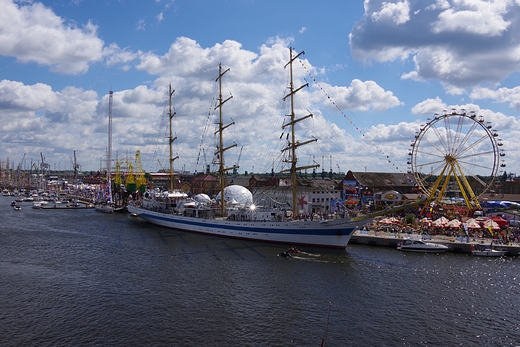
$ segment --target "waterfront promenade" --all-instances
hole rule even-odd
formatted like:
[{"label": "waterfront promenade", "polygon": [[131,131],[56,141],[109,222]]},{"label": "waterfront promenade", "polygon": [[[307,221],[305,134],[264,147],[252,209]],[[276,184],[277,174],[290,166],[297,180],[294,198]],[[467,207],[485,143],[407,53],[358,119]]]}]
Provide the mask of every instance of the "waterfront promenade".
[{"label": "waterfront promenade", "polygon": [[473,238],[461,237],[457,237],[441,235],[431,235],[413,234],[397,232],[378,231],[370,230],[358,230],[353,235],[349,244],[355,244],[375,246],[390,247],[397,248],[398,244],[407,238],[412,238],[421,239],[429,242],[442,244],[448,247],[448,251],[458,253],[466,253],[470,254],[472,249],[476,245],[490,245],[492,241],[494,249],[507,251],[507,256],[518,256],[520,253],[520,244],[516,243],[502,244],[489,238]]}]

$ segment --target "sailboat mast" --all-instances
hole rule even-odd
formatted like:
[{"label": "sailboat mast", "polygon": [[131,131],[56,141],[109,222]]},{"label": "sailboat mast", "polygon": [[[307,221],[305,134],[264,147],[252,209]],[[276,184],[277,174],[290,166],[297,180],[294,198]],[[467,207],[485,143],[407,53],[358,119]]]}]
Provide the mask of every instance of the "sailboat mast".
[{"label": "sailboat mast", "polygon": [[113,203],[111,183],[111,165],[112,143],[112,117],[113,95],[113,91],[109,91],[109,110],[108,133],[108,138],[107,161],[107,177],[109,196],[109,203],[111,204]]},{"label": "sailboat mast", "polygon": [[169,191],[172,192],[174,191],[174,173],[173,164],[174,160],[179,156],[173,157],[173,150],[172,146],[173,142],[178,138],[173,136],[172,127],[172,121],[174,116],[177,112],[172,112],[172,97],[175,90],[172,90],[171,84],[169,84],[169,138],[168,136],[169,142],[169,172],[170,184]]},{"label": "sailboat mast", "polygon": [[319,165],[313,165],[301,167],[297,166],[296,148],[309,143],[318,141],[314,139],[303,142],[296,142],[295,129],[295,124],[314,115],[312,114],[297,119],[294,110],[294,97],[295,93],[308,86],[308,83],[305,84],[294,90],[293,77],[293,61],[297,59],[301,55],[306,52],[303,51],[293,57],[293,51],[291,46],[290,51],[290,60],[285,66],[285,67],[289,66],[290,74],[290,78],[289,93],[283,98],[284,102],[290,96],[291,106],[289,117],[290,117],[289,122],[283,125],[282,130],[289,126],[290,126],[291,138],[291,142],[282,151],[282,152],[290,150],[290,158],[284,161],[291,163],[291,166],[289,170],[283,170],[282,172],[290,171],[291,176],[292,196],[292,204],[293,216],[297,216],[297,170],[313,168],[319,167]]},{"label": "sailboat mast", "polygon": [[225,177],[226,170],[227,171],[238,167],[235,166],[228,168],[225,167],[224,155],[224,151],[225,151],[238,145],[234,144],[225,148],[224,149],[223,140],[223,130],[235,123],[233,122],[224,126],[223,122],[223,118],[222,105],[233,97],[232,94],[228,99],[223,100],[222,91],[222,76],[229,71],[229,68],[222,73],[222,66],[223,65],[219,64],[219,75],[216,80],[219,82],[219,94],[218,103],[215,109],[219,108],[219,118],[218,129],[215,133],[219,132],[219,144],[216,153],[218,155],[219,163],[220,188],[221,192],[221,212],[224,217],[225,213],[225,204],[224,191],[226,182]]}]

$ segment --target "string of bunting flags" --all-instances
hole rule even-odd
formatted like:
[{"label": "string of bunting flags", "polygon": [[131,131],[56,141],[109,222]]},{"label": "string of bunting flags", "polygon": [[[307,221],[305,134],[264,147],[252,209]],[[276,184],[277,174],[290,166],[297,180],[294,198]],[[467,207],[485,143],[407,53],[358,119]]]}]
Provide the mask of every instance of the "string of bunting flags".
[{"label": "string of bunting flags", "polygon": [[[345,113],[334,101],[327,92],[314,77],[303,61],[299,59],[300,63],[314,83],[315,83],[326,96],[328,101],[332,103],[336,108],[343,116],[344,118],[348,120],[351,125],[360,133],[363,138],[366,135],[362,131]],[[383,150],[376,144],[369,140],[367,141],[376,149],[385,156],[387,163],[391,164],[396,170],[402,172],[402,170],[399,170],[399,167],[395,165],[395,163],[391,160],[389,155],[385,154]]]}]

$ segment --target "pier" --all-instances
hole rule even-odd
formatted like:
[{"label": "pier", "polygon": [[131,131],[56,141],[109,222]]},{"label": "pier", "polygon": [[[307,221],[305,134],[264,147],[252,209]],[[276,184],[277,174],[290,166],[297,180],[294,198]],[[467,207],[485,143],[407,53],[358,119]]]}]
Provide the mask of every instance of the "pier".
[{"label": "pier", "polygon": [[[398,244],[407,238],[412,238],[421,239],[428,242],[441,244],[447,246],[449,252],[471,254],[471,249],[477,245],[489,245],[493,240],[488,238],[476,239],[470,238],[468,243],[467,237],[452,237],[441,235],[431,236],[433,235],[426,235],[388,232],[369,230],[371,231],[357,230],[350,239],[349,244],[354,244],[374,246],[389,247],[397,248]],[[493,249],[506,251],[508,256],[518,256],[520,253],[520,244],[505,244],[493,243]]]},{"label": "pier", "polygon": [[39,208],[44,209],[61,209],[59,210],[68,209],[89,209],[94,208],[94,205],[85,205],[81,204],[78,206],[74,206],[63,204],[49,204],[47,205],[43,205]]}]

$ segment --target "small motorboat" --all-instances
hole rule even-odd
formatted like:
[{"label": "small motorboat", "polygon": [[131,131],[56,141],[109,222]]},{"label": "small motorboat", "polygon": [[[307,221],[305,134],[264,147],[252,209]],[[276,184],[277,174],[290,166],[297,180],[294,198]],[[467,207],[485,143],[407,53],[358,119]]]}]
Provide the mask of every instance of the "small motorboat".
[{"label": "small motorboat", "polygon": [[397,249],[401,251],[415,252],[424,253],[439,253],[447,251],[449,249],[447,246],[440,244],[421,241],[423,240],[418,240],[406,239],[397,246]]},{"label": "small motorboat", "polygon": [[492,244],[488,246],[483,246],[477,245],[476,249],[472,246],[471,254],[475,256],[492,257],[501,257],[506,255],[507,251],[492,249]]},{"label": "small motorboat", "polygon": [[291,258],[293,254],[301,253],[300,252],[300,250],[294,247],[291,247],[286,250],[286,251],[279,253],[278,254],[279,257],[290,258]]},{"label": "small motorboat", "polygon": [[114,206],[109,204],[97,204],[99,205],[95,205],[95,211],[106,213],[113,213],[114,211]]},{"label": "small motorboat", "polygon": [[476,256],[493,257],[499,257],[506,256],[504,255],[508,252],[499,250],[491,249],[485,249],[483,250],[474,250],[472,251],[472,255]]},{"label": "small motorboat", "polygon": [[286,252],[291,253],[289,254],[300,253],[300,250],[294,247],[289,247],[291,248],[288,248]]},{"label": "small motorboat", "polygon": [[16,205],[12,208],[17,211],[21,210],[21,206],[20,205]]},{"label": "small motorboat", "polygon": [[16,201],[12,200],[14,201],[11,201],[11,206],[13,206],[13,207],[17,205]]}]

